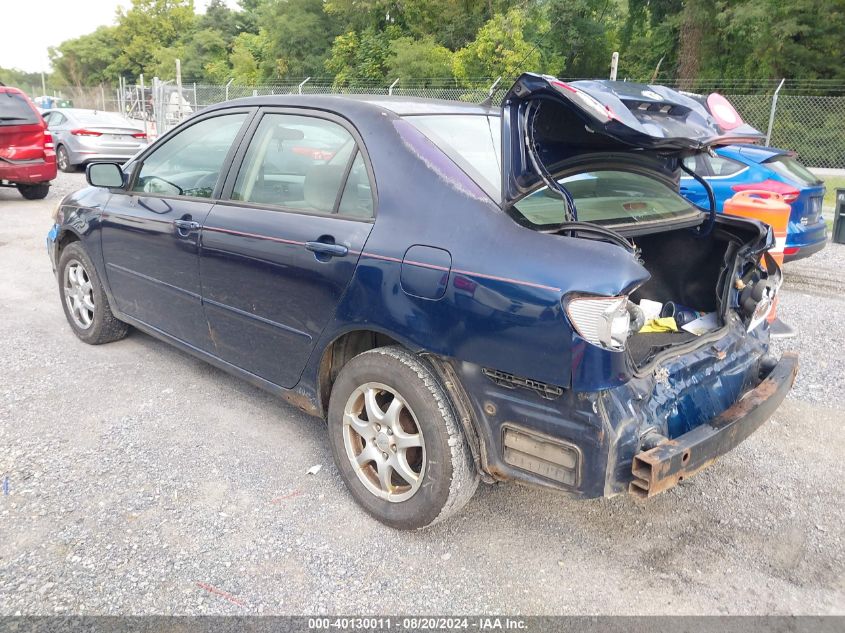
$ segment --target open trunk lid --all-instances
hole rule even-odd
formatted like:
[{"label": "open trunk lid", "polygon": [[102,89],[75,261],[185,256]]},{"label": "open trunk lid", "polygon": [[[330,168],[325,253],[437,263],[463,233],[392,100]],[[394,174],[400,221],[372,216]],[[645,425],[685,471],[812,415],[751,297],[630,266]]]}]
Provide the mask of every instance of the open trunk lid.
[{"label": "open trunk lid", "polygon": [[503,100],[502,151],[502,194],[504,206],[508,206],[531,191],[543,179],[532,164],[527,149],[529,134],[533,134],[534,143],[541,155],[542,163],[552,169],[558,163],[585,153],[608,152],[642,152],[663,160],[670,160],[703,151],[713,146],[744,142],[761,138],[760,132],[744,123],[726,100],[717,94],[706,98],[684,94],[666,87],[605,81],[562,82],[552,77],[526,73],[518,78]]}]

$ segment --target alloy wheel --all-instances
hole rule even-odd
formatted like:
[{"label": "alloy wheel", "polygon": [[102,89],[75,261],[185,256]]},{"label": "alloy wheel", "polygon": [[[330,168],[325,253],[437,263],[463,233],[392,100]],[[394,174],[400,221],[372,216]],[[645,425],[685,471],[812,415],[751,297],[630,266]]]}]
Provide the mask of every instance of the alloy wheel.
[{"label": "alloy wheel", "polygon": [[67,171],[69,164],[69,158],[67,152],[63,147],[59,147],[56,157],[59,169],[63,171]]},{"label": "alloy wheel", "polygon": [[95,308],[92,283],[89,276],[83,265],[77,260],[73,259],[69,261],[64,270],[63,291],[68,310],[75,325],[81,329],[87,329],[93,324]]},{"label": "alloy wheel", "polygon": [[373,495],[391,502],[402,502],[413,496],[420,487],[426,469],[426,454],[423,436],[416,418],[406,401],[396,390],[381,383],[367,383],[358,387],[349,397],[344,408],[343,423],[343,440],[347,456],[360,481]]}]

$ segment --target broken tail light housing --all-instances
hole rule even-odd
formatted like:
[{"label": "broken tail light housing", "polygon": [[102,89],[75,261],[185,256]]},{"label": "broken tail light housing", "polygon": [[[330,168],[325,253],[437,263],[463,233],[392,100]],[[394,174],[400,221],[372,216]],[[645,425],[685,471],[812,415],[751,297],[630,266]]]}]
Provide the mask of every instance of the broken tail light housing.
[{"label": "broken tail light housing", "polygon": [[630,324],[630,315],[627,307],[628,301],[628,296],[603,297],[595,296],[577,296],[570,299],[566,304],[566,311],[570,321],[579,335],[590,343],[610,350],[620,350],[624,348],[628,337]]}]

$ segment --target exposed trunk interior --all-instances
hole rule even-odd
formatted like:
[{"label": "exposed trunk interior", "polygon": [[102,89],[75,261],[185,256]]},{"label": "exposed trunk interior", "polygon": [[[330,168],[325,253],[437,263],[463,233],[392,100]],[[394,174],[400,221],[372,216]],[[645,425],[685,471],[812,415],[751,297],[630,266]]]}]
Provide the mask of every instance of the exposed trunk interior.
[{"label": "exposed trunk interior", "polygon": [[[702,313],[721,312],[721,299],[724,289],[725,268],[732,266],[739,240],[725,231],[717,228],[708,237],[699,237],[688,229],[684,229],[642,236],[634,239],[641,252],[641,259],[652,277],[629,298],[637,304],[645,298],[665,304],[670,301]],[[679,328],[679,332],[636,333],[629,337],[627,346],[636,365],[641,366],[647,363],[657,354],[673,346],[689,342],[700,337]]]}]

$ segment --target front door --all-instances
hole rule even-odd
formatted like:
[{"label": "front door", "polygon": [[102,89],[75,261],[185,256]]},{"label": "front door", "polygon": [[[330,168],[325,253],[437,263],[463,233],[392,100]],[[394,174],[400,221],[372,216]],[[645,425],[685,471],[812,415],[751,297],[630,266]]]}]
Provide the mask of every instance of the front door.
[{"label": "front door", "polygon": [[201,350],[212,351],[201,300],[198,255],[200,229],[213,204],[213,197],[220,187],[240,132],[250,113],[243,111],[204,118],[184,128],[143,157],[141,164],[133,166],[136,176],[127,191],[112,195],[102,216],[102,247],[108,282],[119,311]]},{"label": "front door", "polygon": [[365,159],[350,131],[327,115],[309,116],[267,111],[259,121],[236,174],[233,169],[227,184],[230,200],[221,200],[212,209],[203,227],[200,263],[203,301],[211,334],[219,357],[268,381],[288,388],[295,385],[321,332],[332,317],[353,273],[372,226],[373,194]]}]

